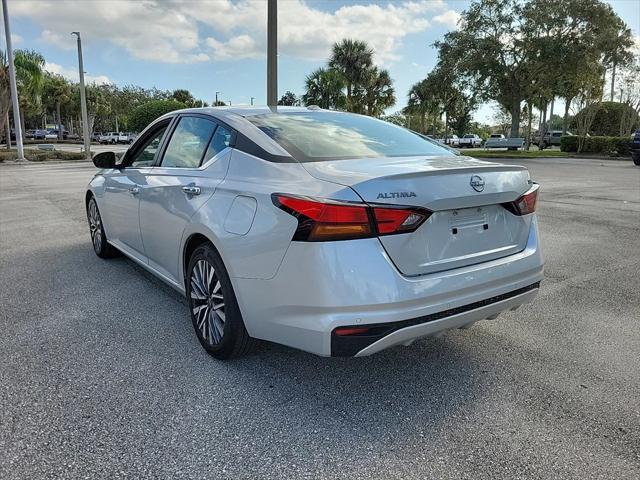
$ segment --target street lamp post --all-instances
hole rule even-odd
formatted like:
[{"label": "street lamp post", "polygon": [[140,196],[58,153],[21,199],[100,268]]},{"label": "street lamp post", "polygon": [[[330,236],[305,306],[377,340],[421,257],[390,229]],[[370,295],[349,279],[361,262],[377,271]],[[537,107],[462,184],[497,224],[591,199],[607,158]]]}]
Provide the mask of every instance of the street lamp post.
[{"label": "street lamp post", "polygon": [[251,96],[253,97],[250,97],[250,103],[252,107],[254,104],[255,97]]},{"label": "street lamp post", "polygon": [[[8,9],[6,0],[2,0],[3,11],[6,40],[6,50],[9,66],[10,88],[11,92],[14,122],[14,126],[16,138],[17,154],[17,161],[25,161],[22,137],[21,125],[15,71],[10,29]],[[10,128],[9,128],[7,141],[10,142]]]},{"label": "street lamp post", "polygon": [[274,108],[277,104],[277,0],[268,0],[267,25],[267,105]]},{"label": "street lamp post", "polygon": [[218,106],[218,94],[222,92],[216,91],[215,94],[215,102],[214,106]]},{"label": "street lamp post", "polygon": [[81,108],[83,128],[83,133],[85,157],[90,160],[90,142],[86,96],[84,77],[84,73],[82,51],[80,32],[72,32],[72,34],[77,36],[78,59],[79,67],[80,95],[81,99]]}]

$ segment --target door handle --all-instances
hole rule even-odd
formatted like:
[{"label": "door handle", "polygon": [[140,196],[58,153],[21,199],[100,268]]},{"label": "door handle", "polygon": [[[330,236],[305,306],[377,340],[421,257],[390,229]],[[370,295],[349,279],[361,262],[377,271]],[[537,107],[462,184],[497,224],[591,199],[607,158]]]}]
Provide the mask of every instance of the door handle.
[{"label": "door handle", "polygon": [[189,185],[187,186],[183,186],[182,189],[186,194],[193,195],[199,195],[201,192],[201,188],[194,185]]},{"label": "door handle", "polygon": [[136,195],[139,194],[140,190],[138,187],[131,187],[129,190],[129,191],[132,195]]}]

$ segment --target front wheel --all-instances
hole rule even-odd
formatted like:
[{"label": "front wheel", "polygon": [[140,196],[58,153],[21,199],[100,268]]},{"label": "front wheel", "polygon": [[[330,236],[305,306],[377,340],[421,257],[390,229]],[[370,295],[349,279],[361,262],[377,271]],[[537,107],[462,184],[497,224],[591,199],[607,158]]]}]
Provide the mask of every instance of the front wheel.
[{"label": "front wheel", "polygon": [[256,341],[248,335],[245,327],[235,294],[225,267],[217,251],[209,244],[203,244],[195,250],[191,257],[187,271],[186,286],[192,321],[198,340],[207,352],[214,357],[220,359],[227,359],[244,355],[250,351]]},{"label": "front wheel", "polygon": [[119,253],[114,247],[107,242],[107,238],[105,233],[97,203],[94,197],[92,197],[87,204],[87,215],[94,252],[101,258],[110,258],[115,256]]},{"label": "front wheel", "polygon": [[633,162],[635,165],[640,166],[640,151],[638,152],[632,152],[632,158]]}]

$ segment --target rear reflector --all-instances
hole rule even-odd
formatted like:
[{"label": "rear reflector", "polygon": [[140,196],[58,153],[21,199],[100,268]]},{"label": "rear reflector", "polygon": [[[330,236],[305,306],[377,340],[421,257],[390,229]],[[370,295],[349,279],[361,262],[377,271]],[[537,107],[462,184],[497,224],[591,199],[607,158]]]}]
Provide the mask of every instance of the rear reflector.
[{"label": "rear reflector", "polygon": [[516,215],[527,215],[535,212],[537,204],[539,188],[539,184],[535,184],[531,189],[512,203],[503,204],[503,206]]},{"label": "rear reflector", "polygon": [[273,194],[272,198],[275,205],[298,219],[298,227],[292,240],[305,241],[322,241],[345,240],[411,232],[416,230],[431,214],[429,210],[413,207],[373,206],[363,203],[357,203],[280,194]]},{"label": "rear reflector", "polygon": [[367,333],[370,329],[367,327],[339,327],[334,330],[334,335],[340,336],[357,335]]}]

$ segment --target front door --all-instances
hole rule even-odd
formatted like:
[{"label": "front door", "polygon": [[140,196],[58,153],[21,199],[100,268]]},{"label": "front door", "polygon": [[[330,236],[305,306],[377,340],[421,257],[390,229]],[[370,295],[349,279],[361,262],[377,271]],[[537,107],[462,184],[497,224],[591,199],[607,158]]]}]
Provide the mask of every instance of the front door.
[{"label": "front door", "polygon": [[125,252],[146,262],[146,257],[140,229],[139,213],[140,193],[147,182],[147,176],[152,166],[165,132],[168,126],[168,122],[150,132],[128,151],[123,158],[124,167],[118,170],[114,169],[112,173],[105,175],[105,190],[104,201],[106,205],[104,211],[107,216],[105,220],[106,234],[110,241]]}]

